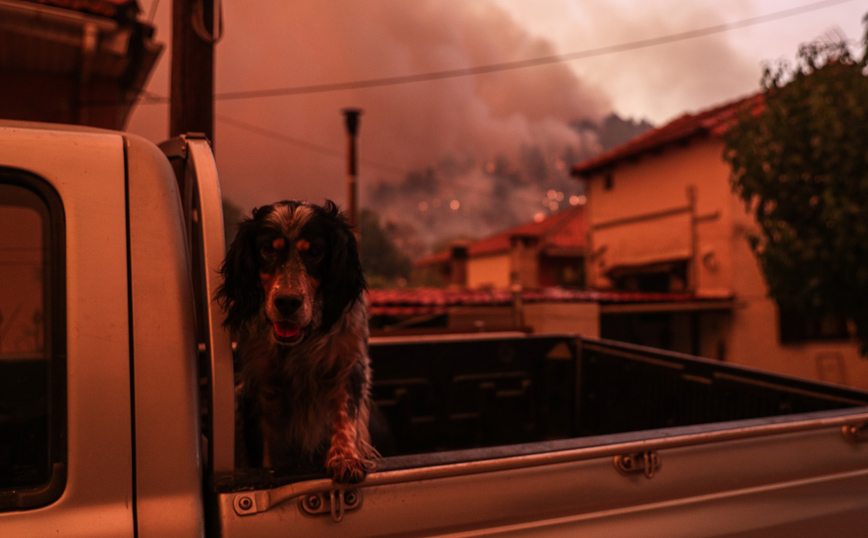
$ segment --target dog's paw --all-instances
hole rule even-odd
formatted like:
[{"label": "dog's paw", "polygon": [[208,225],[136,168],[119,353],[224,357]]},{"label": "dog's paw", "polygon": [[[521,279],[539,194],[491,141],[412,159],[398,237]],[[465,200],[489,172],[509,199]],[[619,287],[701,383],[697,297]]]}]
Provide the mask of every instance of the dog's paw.
[{"label": "dog's paw", "polygon": [[355,484],[363,481],[369,472],[373,471],[375,466],[373,462],[357,457],[334,453],[329,456],[326,463],[326,468],[329,474],[333,479],[335,483],[346,484]]}]

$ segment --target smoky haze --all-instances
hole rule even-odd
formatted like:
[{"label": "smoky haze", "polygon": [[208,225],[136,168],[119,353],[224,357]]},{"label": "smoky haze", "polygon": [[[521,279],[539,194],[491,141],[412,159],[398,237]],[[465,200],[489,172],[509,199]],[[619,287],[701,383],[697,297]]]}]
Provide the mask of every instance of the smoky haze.
[{"label": "smoky haze", "polygon": [[[411,223],[426,242],[455,234],[478,236],[561,205],[581,187],[565,177],[565,168],[606,142],[590,127],[581,132],[570,125],[592,126],[615,110],[623,117],[664,122],[684,112],[705,108],[756,91],[763,62],[792,55],[799,43],[819,35],[832,24],[844,24],[848,34],[858,35],[862,13],[856,2],[767,23],[681,42],[570,62],[477,76],[349,91],[217,101],[216,150],[224,196],[245,210],[283,198],[345,201],[345,138],[340,110],[347,107],[364,108],[359,139],[361,203],[388,218]],[[772,12],[776,7],[759,1],[707,2],[612,0],[325,0],[305,2],[223,0],[225,32],[216,52],[216,93],[286,88],[411,75],[513,61],[627,43]],[[156,141],[166,138],[168,113],[166,105],[144,104],[135,109],[128,129]],[[168,45],[171,40],[170,3],[142,0],[146,13],[155,13],[156,37]],[[169,95],[167,50],[147,87],[151,94]]]},{"label": "smoky haze", "polygon": [[[578,121],[598,122],[612,111],[608,99],[599,89],[582,82],[565,63],[535,68],[421,83],[326,93],[238,100],[218,100],[215,145],[225,197],[246,210],[284,197],[345,202],[345,135],[340,110],[347,107],[363,108],[359,142],[361,206],[375,210],[384,218],[412,224],[426,244],[448,235],[480,235],[555,208],[546,192],[556,190],[562,204],[581,187],[567,177],[570,163],[596,150],[595,136],[581,133],[570,125]],[[526,32],[504,9],[486,1],[462,2],[383,0],[375,2],[275,2],[257,10],[258,4],[225,3],[226,34],[217,51],[217,93],[361,80],[472,67],[556,54],[551,44]],[[316,145],[322,151],[312,151],[301,143]],[[264,134],[237,121],[269,131]],[[289,142],[267,133],[292,138]],[[167,28],[159,37],[167,40]]]},{"label": "smoky haze", "polygon": [[[534,69],[325,95],[302,96],[283,107],[287,131],[341,149],[341,127],[338,113],[341,104],[363,108],[360,142],[361,164],[361,205],[375,210],[385,219],[411,224],[426,245],[448,236],[478,235],[528,219],[541,209],[547,190],[579,189],[566,175],[575,155],[590,152],[594,140],[584,140],[569,123],[578,119],[598,121],[611,110],[602,92],[583,84],[565,64]],[[272,73],[239,57],[232,71],[245,72],[244,87],[268,87],[281,72],[287,85],[304,85],[324,81],[357,80],[470,67],[555,54],[549,42],[529,36],[505,11],[484,2],[460,3],[421,0],[354,3],[331,5],[296,3],[283,5],[268,19],[277,23],[296,19],[304,24],[292,24],[292,46],[304,52],[277,56]],[[311,198],[332,197],[340,201],[344,197],[340,159],[326,164],[320,156],[300,155],[284,168],[297,188],[284,196]],[[251,17],[234,23],[260,25],[262,17]],[[287,32],[275,27],[266,33],[277,37]],[[257,104],[268,115],[268,98]],[[243,193],[226,192],[244,204]]]}]

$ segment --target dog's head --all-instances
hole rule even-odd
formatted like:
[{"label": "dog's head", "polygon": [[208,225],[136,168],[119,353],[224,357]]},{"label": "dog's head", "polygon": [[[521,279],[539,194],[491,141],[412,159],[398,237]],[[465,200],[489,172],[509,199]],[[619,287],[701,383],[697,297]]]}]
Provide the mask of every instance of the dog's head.
[{"label": "dog's head", "polygon": [[366,287],[355,238],[345,218],[333,202],[327,200],[324,206],[294,201],[283,201],[254,210],[253,217],[240,223],[237,234],[229,249],[221,270],[225,281],[218,291],[218,299],[227,311],[226,326],[235,331],[250,330],[253,323],[270,324],[273,337],[278,344],[288,346],[298,344],[310,333],[328,331],[350,305],[359,299]]}]

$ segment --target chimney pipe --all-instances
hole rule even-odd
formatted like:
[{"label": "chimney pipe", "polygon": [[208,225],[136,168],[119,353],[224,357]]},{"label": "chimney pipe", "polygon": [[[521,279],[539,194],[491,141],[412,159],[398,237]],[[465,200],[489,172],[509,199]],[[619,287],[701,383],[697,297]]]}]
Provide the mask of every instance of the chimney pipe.
[{"label": "chimney pipe", "polygon": [[354,227],[354,231],[358,235],[359,231],[358,227],[359,223],[358,205],[358,192],[357,179],[358,175],[357,166],[357,135],[359,123],[359,118],[362,113],[361,109],[348,108],[343,110],[347,135],[347,207],[346,211],[350,225]]},{"label": "chimney pipe", "polygon": [[465,289],[467,286],[467,271],[469,252],[469,241],[456,241],[450,244],[450,265],[449,269],[450,277],[449,287],[453,289]]}]

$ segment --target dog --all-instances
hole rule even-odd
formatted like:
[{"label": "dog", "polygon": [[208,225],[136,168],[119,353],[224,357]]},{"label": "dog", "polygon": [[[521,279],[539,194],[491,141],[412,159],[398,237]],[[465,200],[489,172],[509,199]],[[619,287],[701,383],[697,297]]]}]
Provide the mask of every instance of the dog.
[{"label": "dog", "polygon": [[375,449],[371,446],[369,428],[371,368],[367,348],[368,333],[365,277],[362,270],[357,242],[346,218],[331,200],[320,205],[288,200],[255,209],[251,217],[241,222],[221,268],[224,281],[216,296],[226,312],[225,326],[236,334],[241,383],[238,392],[249,407],[246,413],[261,431],[261,462],[264,467],[301,467],[313,465],[324,468],[336,483],[358,483],[374,468]]}]

